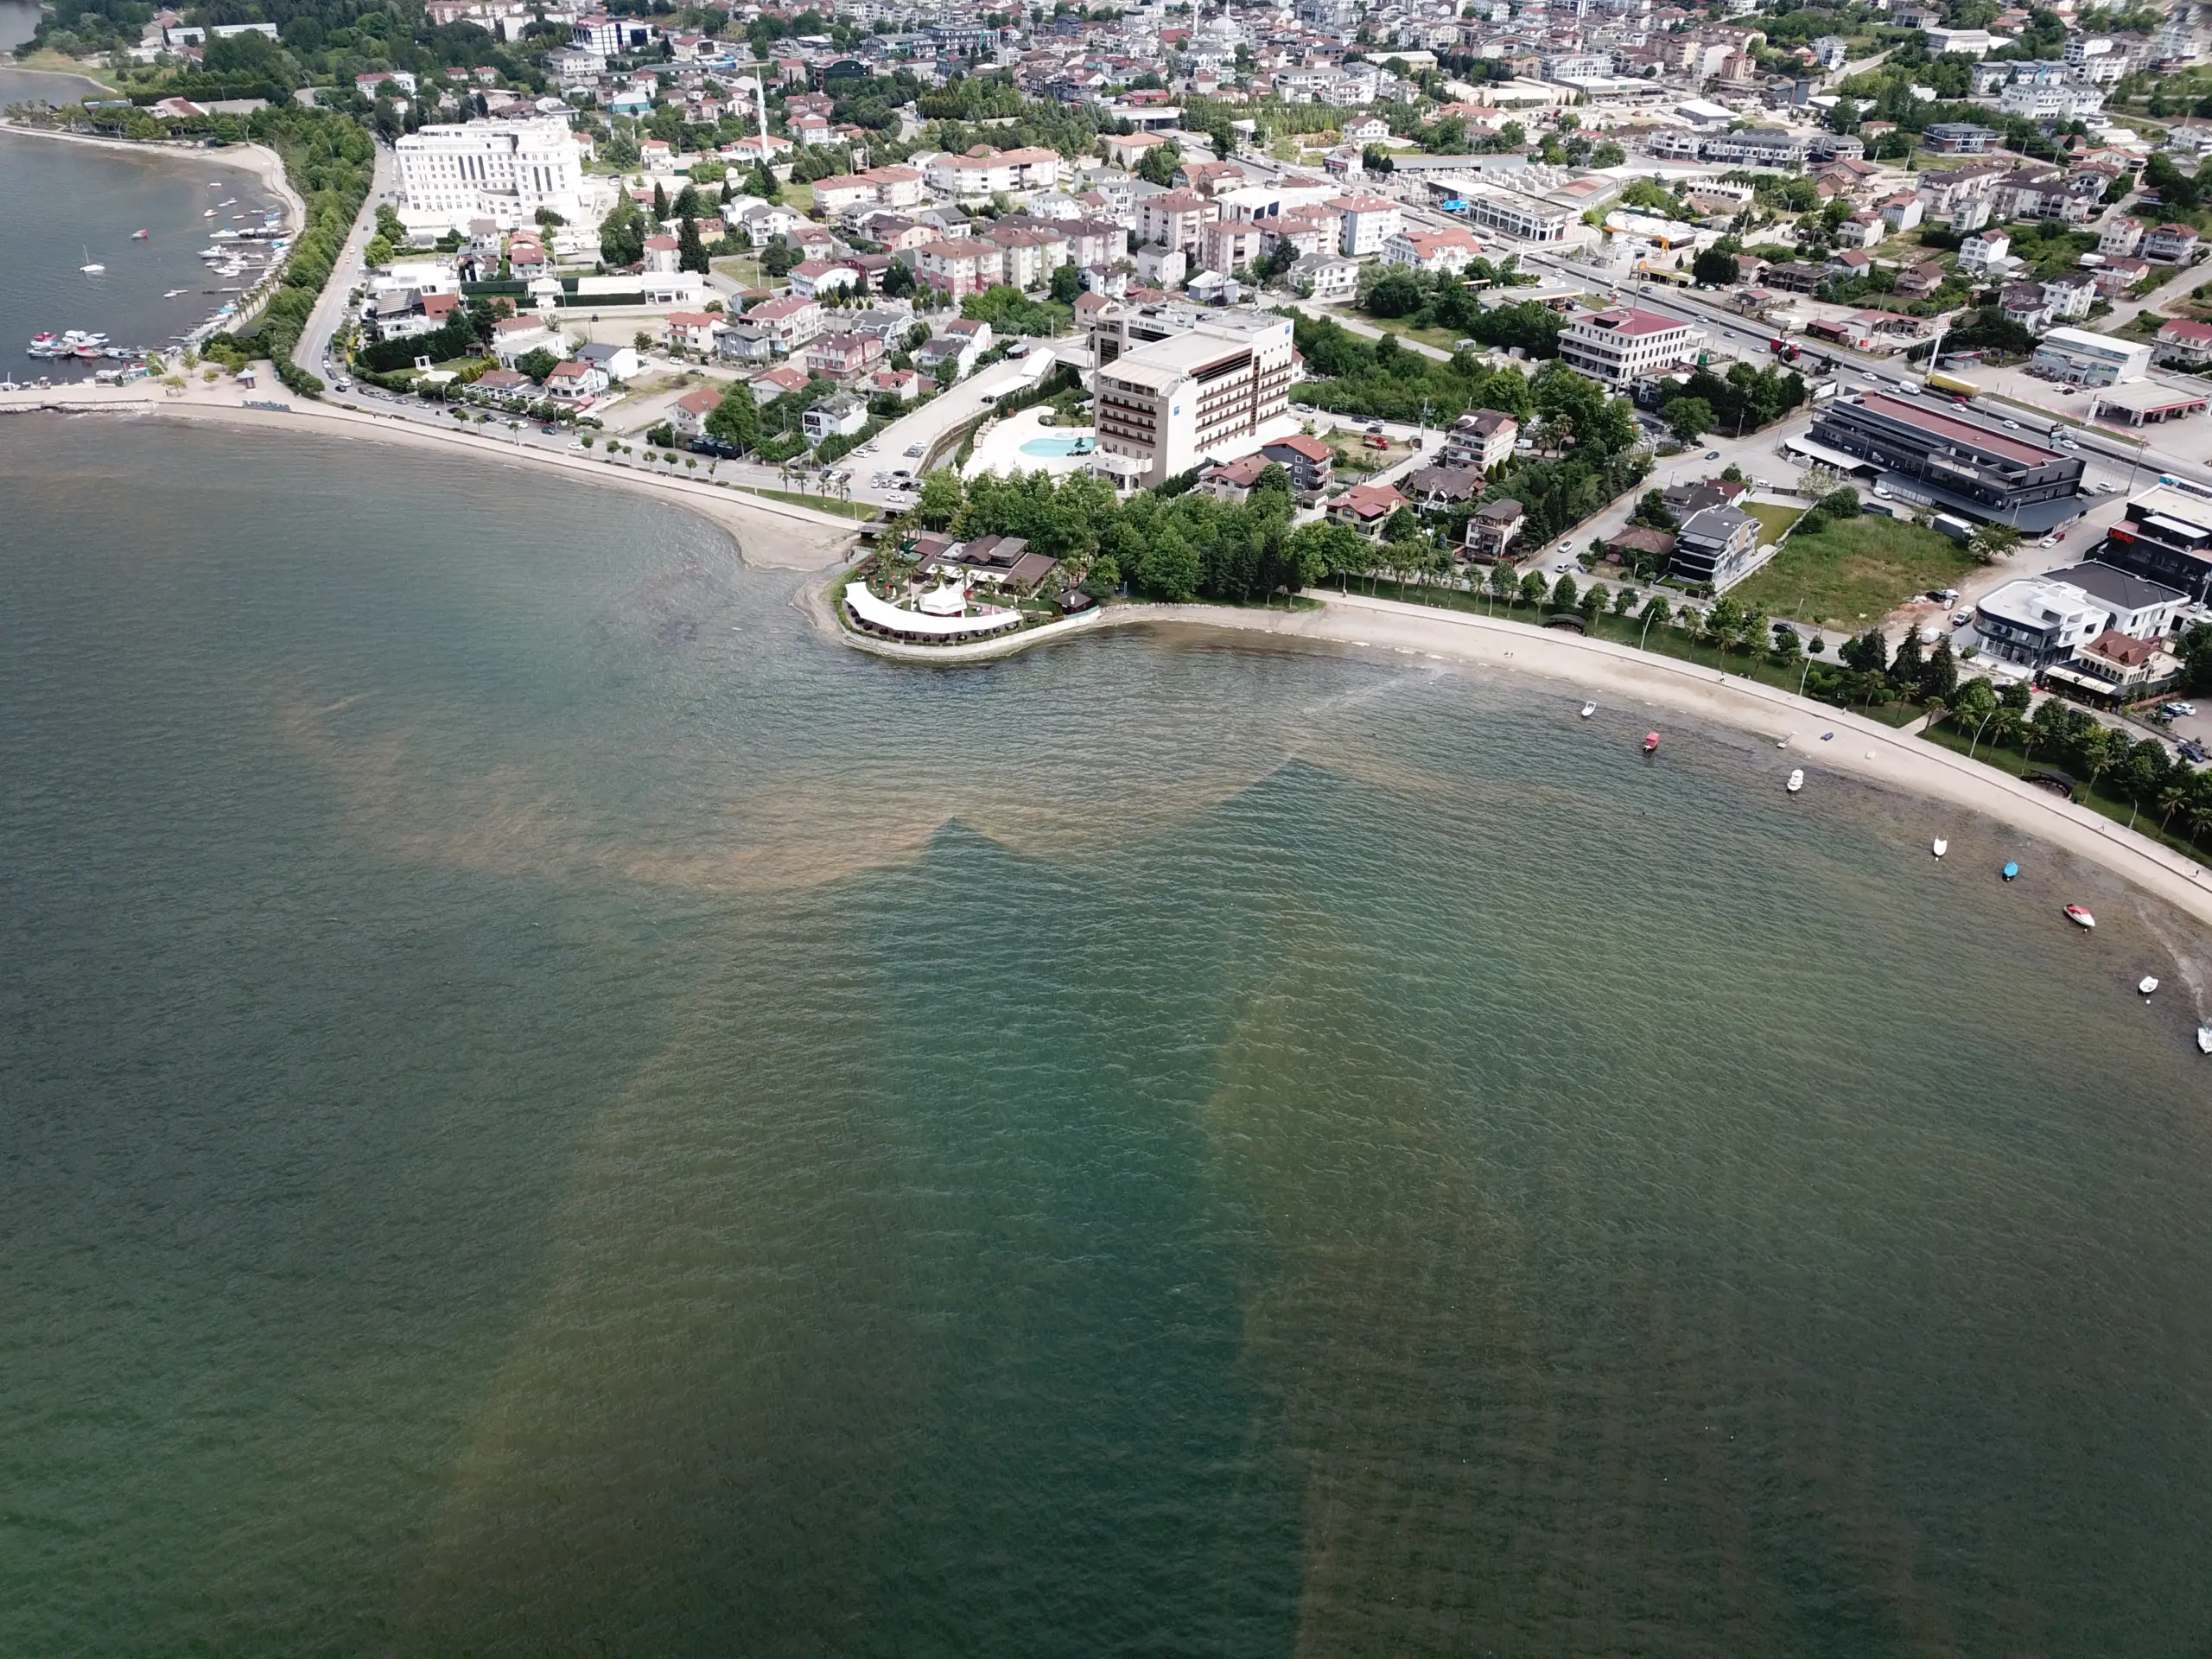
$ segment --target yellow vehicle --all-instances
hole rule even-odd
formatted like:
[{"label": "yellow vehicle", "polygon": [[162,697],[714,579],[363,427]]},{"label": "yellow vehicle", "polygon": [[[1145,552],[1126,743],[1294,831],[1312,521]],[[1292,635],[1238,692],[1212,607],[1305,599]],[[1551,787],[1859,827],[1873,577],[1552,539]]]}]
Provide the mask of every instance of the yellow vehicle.
[{"label": "yellow vehicle", "polygon": [[1689,273],[1679,270],[1656,268],[1640,262],[1637,269],[1639,279],[1661,282],[1680,288],[1687,288],[1692,284],[1692,277]]},{"label": "yellow vehicle", "polygon": [[1980,389],[1976,384],[1947,373],[1935,372],[1925,375],[1924,384],[1930,390],[1944,393],[1962,401],[1977,397]]}]

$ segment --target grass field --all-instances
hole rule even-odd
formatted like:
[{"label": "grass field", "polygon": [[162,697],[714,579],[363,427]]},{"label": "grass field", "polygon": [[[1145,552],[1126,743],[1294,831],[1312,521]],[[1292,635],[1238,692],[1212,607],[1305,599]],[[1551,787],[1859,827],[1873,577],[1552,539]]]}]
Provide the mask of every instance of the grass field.
[{"label": "grass field", "polygon": [[735,489],[772,499],[808,508],[830,515],[861,520],[874,518],[881,510],[873,503],[840,501],[837,498],[745,485],[733,485]]},{"label": "grass field", "polygon": [[1730,594],[1738,601],[1775,615],[1806,620],[1849,632],[1861,631],[1922,591],[1955,586],[1978,566],[1962,547],[1939,532],[1875,513],[1832,523],[1816,535],[1794,534],[1773,560]]},{"label": "grass field", "polygon": [[1759,521],[1762,527],[1759,539],[1762,544],[1774,544],[1802,514],[1804,509],[1781,504],[1760,504],[1745,502],[1744,509]]}]

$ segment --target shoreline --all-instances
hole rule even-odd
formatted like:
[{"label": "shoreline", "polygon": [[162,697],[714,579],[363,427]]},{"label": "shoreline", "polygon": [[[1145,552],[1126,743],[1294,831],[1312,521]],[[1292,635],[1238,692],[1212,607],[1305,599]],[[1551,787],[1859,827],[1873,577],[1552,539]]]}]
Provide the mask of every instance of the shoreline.
[{"label": "shoreline", "polygon": [[0,134],[31,137],[88,147],[234,168],[250,174],[284,204],[287,234],[296,238],[303,229],[306,217],[305,203],[290,185],[280,155],[259,143],[231,144],[213,149],[161,141],[142,141],[71,132],[0,120]]},{"label": "shoreline", "polygon": [[[1314,592],[1318,608],[1292,611],[1139,603],[1103,607],[1080,627],[1052,626],[965,646],[902,648],[856,637],[835,614],[818,580],[804,582],[797,602],[845,647],[896,662],[966,665],[994,661],[1037,645],[1141,626],[1217,637],[1262,636],[1305,646],[1380,652],[1539,676],[1605,696],[1636,699],[1777,741],[1792,766],[1802,764],[1962,807],[2095,863],[2201,923],[2212,926],[2212,879],[2202,866],[2049,791],[1862,716],[1673,658],[1521,623],[1357,595]],[[475,433],[416,431],[390,418],[305,400],[284,412],[119,389],[69,388],[0,395],[0,412],[125,413],[394,443],[479,460],[520,461],[589,483],[609,485],[699,514],[731,537],[741,558],[753,567],[817,572],[847,567],[855,537],[852,523],[690,480],[622,476],[606,462],[507,445]]]},{"label": "shoreline", "polygon": [[[1636,700],[1776,742],[1777,787],[1789,769],[1802,766],[1812,786],[1822,771],[1956,806],[2029,835],[2099,866],[2198,922],[2212,926],[2212,874],[2195,861],[2050,791],[1859,715],[1673,658],[1516,622],[1357,595],[1313,592],[1319,608],[1293,611],[1137,603],[1109,606],[1082,634],[1092,638],[1124,627],[1215,637],[1259,637],[1307,646],[1411,657],[1542,677],[1603,700]],[[874,652],[830,613],[826,598],[816,614],[851,647],[902,660],[968,664],[995,660],[1067,636],[1057,627],[967,646]]]},{"label": "shoreline", "polygon": [[287,403],[286,409],[258,409],[193,393],[165,397],[155,384],[143,381],[122,388],[108,388],[80,384],[0,393],[0,413],[168,418],[267,432],[309,434],[341,441],[371,441],[476,461],[518,461],[584,482],[608,486],[697,514],[732,537],[744,563],[762,569],[819,570],[845,562],[855,535],[855,523],[710,483],[639,473],[596,459],[596,452],[560,453],[514,445],[473,431],[421,429],[398,418],[316,400],[296,398],[279,386],[270,388],[270,400]]}]

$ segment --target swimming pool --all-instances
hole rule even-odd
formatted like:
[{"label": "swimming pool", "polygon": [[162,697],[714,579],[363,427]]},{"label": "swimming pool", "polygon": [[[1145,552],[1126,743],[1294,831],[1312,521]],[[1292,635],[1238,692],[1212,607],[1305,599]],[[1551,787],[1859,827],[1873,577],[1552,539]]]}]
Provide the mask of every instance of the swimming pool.
[{"label": "swimming pool", "polygon": [[1041,458],[1060,458],[1090,453],[1095,447],[1095,440],[1089,436],[1075,438],[1039,437],[1024,442],[1020,448],[1022,454]]}]

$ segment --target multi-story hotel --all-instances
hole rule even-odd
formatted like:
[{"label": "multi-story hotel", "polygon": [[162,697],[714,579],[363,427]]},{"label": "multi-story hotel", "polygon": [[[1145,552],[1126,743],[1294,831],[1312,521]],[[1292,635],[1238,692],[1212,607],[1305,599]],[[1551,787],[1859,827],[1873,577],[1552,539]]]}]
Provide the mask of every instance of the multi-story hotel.
[{"label": "multi-story hotel", "polygon": [[1616,390],[1622,390],[1678,362],[1693,360],[1703,332],[1672,317],[1625,307],[1600,311],[1578,320],[1560,336],[1560,356],[1567,365]]},{"label": "multi-story hotel", "polygon": [[570,219],[582,217],[582,150],[563,119],[546,118],[429,125],[400,137],[395,146],[404,195],[403,215],[410,229],[463,228],[472,219],[488,218],[505,229],[530,222],[539,207],[548,207]]},{"label": "multi-story hotel", "polygon": [[1099,452],[1142,464],[1141,483],[1153,487],[1191,468],[1222,444],[1255,435],[1263,423],[1285,411],[1293,372],[1292,327],[1287,317],[1234,312],[1199,316],[1190,327],[1125,352],[1097,370],[1095,378],[1095,417]]}]

